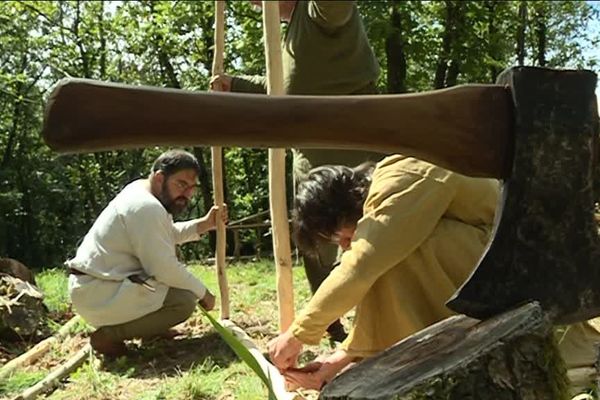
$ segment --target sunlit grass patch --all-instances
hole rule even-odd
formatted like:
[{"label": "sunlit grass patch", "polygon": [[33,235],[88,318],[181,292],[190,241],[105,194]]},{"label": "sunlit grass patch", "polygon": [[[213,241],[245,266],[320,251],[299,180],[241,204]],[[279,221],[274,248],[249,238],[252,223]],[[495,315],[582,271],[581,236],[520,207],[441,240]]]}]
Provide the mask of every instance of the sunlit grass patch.
[{"label": "sunlit grass patch", "polygon": [[53,269],[49,269],[37,274],[35,278],[37,287],[44,293],[44,304],[48,307],[49,311],[62,314],[70,310],[70,302],[68,294],[68,276],[64,269],[55,268]]}]

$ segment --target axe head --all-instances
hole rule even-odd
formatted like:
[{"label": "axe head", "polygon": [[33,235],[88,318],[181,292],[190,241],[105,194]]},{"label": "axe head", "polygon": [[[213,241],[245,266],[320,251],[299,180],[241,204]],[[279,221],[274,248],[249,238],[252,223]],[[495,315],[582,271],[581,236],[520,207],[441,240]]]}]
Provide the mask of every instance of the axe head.
[{"label": "axe head", "polygon": [[511,87],[514,104],[515,132],[512,165],[509,177],[504,181],[501,200],[497,213],[493,239],[475,271],[446,305],[453,310],[478,319],[484,319],[520,304],[536,299],[556,323],[571,323],[600,315],[600,247],[597,224],[594,219],[594,152],[598,137],[598,114],[595,96],[596,75],[589,71],[565,71],[519,67],[502,72],[498,82]]}]

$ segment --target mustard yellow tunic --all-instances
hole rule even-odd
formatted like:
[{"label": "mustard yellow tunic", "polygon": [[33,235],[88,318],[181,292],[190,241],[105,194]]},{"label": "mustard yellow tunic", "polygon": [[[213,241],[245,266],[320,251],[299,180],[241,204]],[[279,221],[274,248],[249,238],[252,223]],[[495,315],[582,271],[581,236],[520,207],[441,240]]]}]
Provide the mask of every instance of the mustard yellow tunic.
[{"label": "mustard yellow tunic", "polygon": [[317,344],[330,323],[356,306],[355,325],[342,346],[352,357],[368,357],[380,352],[402,339],[453,314],[444,304],[472,271],[483,252],[490,235],[500,186],[496,180],[467,177],[413,158],[394,155],[384,159],[376,167],[369,193],[364,205],[364,215],[358,223],[351,249],[343,254],[340,266],[334,269],[305,308],[296,319],[291,327],[293,335],[306,344]]}]

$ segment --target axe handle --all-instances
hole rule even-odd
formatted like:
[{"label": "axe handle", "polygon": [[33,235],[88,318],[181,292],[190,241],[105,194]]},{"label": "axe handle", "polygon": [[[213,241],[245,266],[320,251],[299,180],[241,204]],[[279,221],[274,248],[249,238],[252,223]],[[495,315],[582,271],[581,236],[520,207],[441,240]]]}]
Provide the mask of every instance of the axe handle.
[{"label": "axe handle", "polygon": [[43,137],[52,149],[62,152],[83,152],[162,145],[210,145],[256,147],[339,148],[368,150],[411,155],[467,175],[500,178],[506,177],[512,160],[513,124],[513,108],[510,89],[497,85],[465,85],[417,94],[362,96],[274,96],[190,91],[106,83],[92,80],[68,79],[60,82],[50,96],[45,112]]},{"label": "axe handle", "polygon": [[[212,173],[214,203],[220,208],[216,220],[216,237],[215,264],[220,294],[220,317],[222,320],[230,318],[230,306],[228,284],[226,273],[225,259],[226,253],[226,230],[225,225],[221,217],[221,213],[223,209],[224,201],[222,157],[222,147],[211,147]],[[225,7],[225,0],[215,0],[215,18],[214,49],[212,69],[212,76],[223,73],[224,69],[223,65],[224,45],[224,29],[225,21],[224,17]]]}]

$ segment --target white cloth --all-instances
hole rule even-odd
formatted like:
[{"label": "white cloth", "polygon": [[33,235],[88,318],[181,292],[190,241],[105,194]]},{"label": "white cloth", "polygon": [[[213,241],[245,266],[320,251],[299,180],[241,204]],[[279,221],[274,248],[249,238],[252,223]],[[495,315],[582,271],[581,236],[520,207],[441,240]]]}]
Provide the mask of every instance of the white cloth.
[{"label": "white cloth", "polygon": [[[155,196],[147,190],[146,180],[138,180],[126,186],[104,209],[80,245],[74,258],[66,262],[67,267],[81,271],[87,275],[71,275],[69,281],[69,291],[73,305],[77,312],[92,325],[96,327],[119,324],[136,319],[160,309],[170,286],[191,291],[200,299],[204,297],[206,289],[203,283],[192,275],[177,259],[175,245],[199,239],[197,228],[198,220],[174,223],[171,216]],[[154,293],[143,286],[130,281],[127,277],[135,273],[151,277],[147,282],[156,289]]]}]

